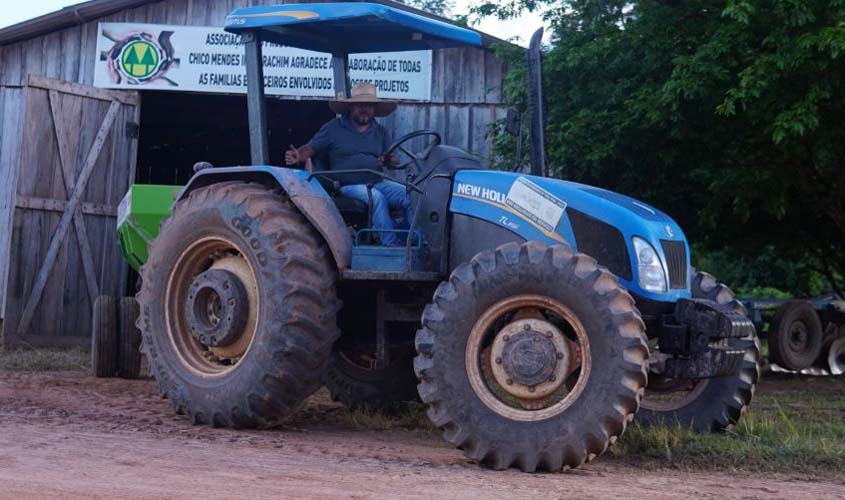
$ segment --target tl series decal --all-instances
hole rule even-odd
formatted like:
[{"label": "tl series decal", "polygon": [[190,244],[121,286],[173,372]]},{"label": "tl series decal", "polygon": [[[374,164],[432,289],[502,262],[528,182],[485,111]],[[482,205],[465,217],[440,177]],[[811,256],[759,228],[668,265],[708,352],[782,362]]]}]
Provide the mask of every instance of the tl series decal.
[{"label": "tl series decal", "polygon": [[[501,192],[497,190],[468,183],[458,183],[455,192],[456,196],[478,200],[507,210],[521,217],[554,239],[561,239],[555,231],[566,208],[566,203],[531,181],[523,177],[519,177],[512,185],[507,194]],[[517,229],[518,225],[502,216],[500,223],[512,229]]]}]

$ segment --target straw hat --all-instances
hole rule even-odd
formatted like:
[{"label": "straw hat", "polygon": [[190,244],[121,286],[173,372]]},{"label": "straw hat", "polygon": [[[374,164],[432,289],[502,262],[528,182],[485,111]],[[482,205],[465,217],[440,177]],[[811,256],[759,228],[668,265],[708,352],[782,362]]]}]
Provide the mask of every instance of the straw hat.
[{"label": "straw hat", "polygon": [[375,85],[365,82],[359,82],[352,86],[349,98],[337,99],[329,102],[329,106],[331,110],[338,114],[346,113],[354,103],[371,103],[375,105],[374,115],[378,117],[383,117],[388,115],[396,109],[397,105],[396,101],[384,100],[377,97]]}]

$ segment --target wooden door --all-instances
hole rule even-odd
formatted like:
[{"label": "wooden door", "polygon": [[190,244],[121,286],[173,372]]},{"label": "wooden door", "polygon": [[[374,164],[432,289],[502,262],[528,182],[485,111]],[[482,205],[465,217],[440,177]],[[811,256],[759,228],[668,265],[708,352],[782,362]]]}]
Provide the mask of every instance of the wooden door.
[{"label": "wooden door", "polygon": [[9,249],[8,274],[3,332],[5,345],[62,346],[84,345],[90,342],[92,304],[98,294],[121,296],[126,288],[128,267],[124,264],[117,242],[115,223],[118,203],[134,178],[140,98],[136,92],[112,91],[30,75],[26,88],[11,238]]}]

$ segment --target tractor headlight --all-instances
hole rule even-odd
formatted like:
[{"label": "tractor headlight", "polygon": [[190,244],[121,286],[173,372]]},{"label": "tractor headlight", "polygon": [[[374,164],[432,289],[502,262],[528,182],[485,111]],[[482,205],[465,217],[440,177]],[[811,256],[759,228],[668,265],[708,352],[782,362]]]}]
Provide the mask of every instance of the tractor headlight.
[{"label": "tractor headlight", "polygon": [[651,244],[639,237],[633,237],[633,243],[636,254],[638,266],[639,285],[645,290],[653,292],[663,292],[667,291],[667,286],[666,275],[660,259]]}]

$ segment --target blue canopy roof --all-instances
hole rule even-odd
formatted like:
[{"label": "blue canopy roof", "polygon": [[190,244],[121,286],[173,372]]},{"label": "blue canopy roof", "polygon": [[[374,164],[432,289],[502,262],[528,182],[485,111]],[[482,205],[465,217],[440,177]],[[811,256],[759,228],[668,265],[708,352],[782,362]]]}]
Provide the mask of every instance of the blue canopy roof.
[{"label": "blue canopy roof", "polygon": [[481,35],[477,32],[384,5],[371,3],[319,3],[315,4],[295,4],[242,8],[236,9],[226,18],[225,29],[230,32],[239,34],[252,29],[261,30],[263,40],[284,45],[310,50],[340,54],[434,49],[463,46],[482,47]]}]

